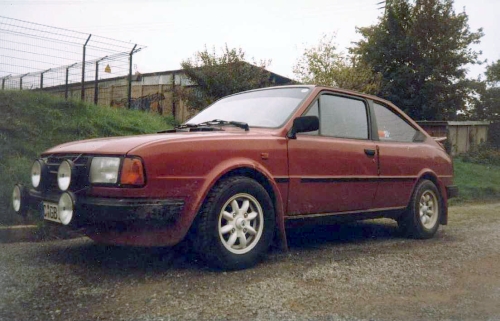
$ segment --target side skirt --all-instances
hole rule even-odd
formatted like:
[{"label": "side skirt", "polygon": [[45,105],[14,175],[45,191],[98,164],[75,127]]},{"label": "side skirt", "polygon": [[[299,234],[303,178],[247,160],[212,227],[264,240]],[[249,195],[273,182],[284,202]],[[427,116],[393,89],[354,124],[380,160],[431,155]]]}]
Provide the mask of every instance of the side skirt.
[{"label": "side skirt", "polygon": [[345,212],[331,213],[311,214],[303,215],[285,216],[285,221],[286,227],[294,227],[312,224],[323,224],[325,225],[338,223],[349,222],[360,220],[382,218],[388,218],[395,219],[403,213],[406,207],[399,207],[395,208],[389,208],[361,211]]}]

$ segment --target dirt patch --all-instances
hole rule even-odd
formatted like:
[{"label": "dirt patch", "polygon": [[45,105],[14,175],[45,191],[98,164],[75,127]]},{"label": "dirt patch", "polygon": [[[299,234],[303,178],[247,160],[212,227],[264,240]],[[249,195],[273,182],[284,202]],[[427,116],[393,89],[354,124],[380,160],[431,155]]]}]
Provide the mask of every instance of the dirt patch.
[{"label": "dirt patch", "polygon": [[386,220],[367,221],[355,224],[305,227],[288,231],[290,252],[271,252],[264,262],[252,269],[230,272],[211,270],[180,249],[158,249],[100,246],[85,238],[37,243],[0,244],[0,320],[287,320],[500,320],[500,251],[500,203],[492,204],[467,204],[451,207],[449,225],[441,228],[435,238],[428,240],[412,240],[399,237],[394,221]]}]

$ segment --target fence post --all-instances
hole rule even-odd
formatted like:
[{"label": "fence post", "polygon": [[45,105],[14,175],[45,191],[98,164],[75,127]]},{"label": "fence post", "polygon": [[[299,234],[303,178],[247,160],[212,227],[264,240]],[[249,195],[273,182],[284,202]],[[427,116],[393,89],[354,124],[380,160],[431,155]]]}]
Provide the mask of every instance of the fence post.
[{"label": "fence post", "polygon": [[90,33],[84,45],[83,46],[83,50],[82,67],[82,71],[81,90],[81,100],[84,101],[85,97],[85,83],[84,85],[85,79],[85,70],[86,52],[86,46],[92,35]]},{"label": "fence post", "polygon": [[98,103],[98,75],[99,61],[96,61],[95,68],[95,73],[94,90],[94,104],[97,105]]},{"label": "fence post", "polygon": [[6,89],[5,88],[5,83],[6,79],[7,79],[12,75],[10,74],[2,78],[2,90]]},{"label": "fence post", "polygon": [[20,90],[22,90],[22,86],[23,78],[29,74],[28,72],[27,74],[25,74],[21,76],[20,77]]},{"label": "fence post", "polygon": [[137,44],[135,44],[131,51],[129,55],[129,66],[128,85],[128,93],[127,97],[128,105],[128,109],[132,108],[131,107],[131,96],[132,88],[131,84],[132,78],[132,58],[134,51],[137,46]]},{"label": "fence post", "polygon": [[43,89],[43,85],[44,73],[45,73],[51,70],[52,69],[47,69],[49,70],[46,70],[42,72],[41,71],[40,84],[40,89]]},{"label": "fence post", "polygon": [[176,92],[176,86],[175,82],[176,74],[174,71],[172,74],[172,115],[175,121],[176,119],[177,121],[176,112],[176,101],[177,97]]},{"label": "fence post", "polygon": [[68,89],[69,73],[69,69],[77,64],[78,63],[75,63],[71,65],[66,68],[66,72],[65,85],[65,100],[69,99],[68,98]]},{"label": "fence post", "polygon": [[98,103],[98,91],[99,93],[98,84],[98,78],[99,72],[98,74],[99,68],[99,62],[107,58],[107,56],[104,57],[96,61],[95,69],[95,73],[94,90],[94,104],[97,105]]},{"label": "fence post", "polygon": [[67,67],[66,69],[65,86],[65,100],[69,99],[68,98],[68,84],[69,68],[71,67]]}]

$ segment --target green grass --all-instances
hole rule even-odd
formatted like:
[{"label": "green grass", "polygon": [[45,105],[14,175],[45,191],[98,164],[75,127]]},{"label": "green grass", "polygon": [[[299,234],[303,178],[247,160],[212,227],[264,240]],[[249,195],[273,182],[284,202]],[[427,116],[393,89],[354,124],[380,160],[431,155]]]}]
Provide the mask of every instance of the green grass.
[{"label": "green grass", "polygon": [[33,161],[40,153],[49,148],[65,142],[90,138],[110,136],[119,136],[136,134],[151,133],[172,127],[173,119],[139,111],[134,111],[94,105],[77,101],[67,101],[47,94],[28,91],[0,91],[0,176],[3,180],[0,184],[0,223],[14,223],[19,222],[19,218],[13,214],[10,208],[11,195],[13,186],[17,181],[29,185],[29,172]]},{"label": "green grass", "polygon": [[485,201],[500,200],[500,166],[494,165],[477,164],[473,163],[465,162],[459,159],[454,159],[454,169],[455,175],[454,182],[459,188],[459,197],[452,200],[452,204],[461,201]]}]

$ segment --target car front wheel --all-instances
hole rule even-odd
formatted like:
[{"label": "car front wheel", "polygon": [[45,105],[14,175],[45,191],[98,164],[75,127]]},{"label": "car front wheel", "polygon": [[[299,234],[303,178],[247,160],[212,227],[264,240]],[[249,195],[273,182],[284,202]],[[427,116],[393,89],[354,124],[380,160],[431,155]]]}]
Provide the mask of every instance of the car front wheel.
[{"label": "car front wheel", "polygon": [[422,180],[417,185],[412,196],[409,206],[405,213],[399,218],[398,223],[399,227],[404,234],[410,237],[422,239],[432,238],[437,231],[439,226],[442,213],[442,205],[441,196],[437,188],[433,182],[429,180]]},{"label": "car front wheel", "polygon": [[209,194],[198,217],[195,241],[195,247],[200,256],[211,265],[226,269],[239,269],[251,266],[258,262],[267,251],[273,238],[275,218],[273,205],[268,193],[259,183],[248,177],[237,176],[224,179],[215,186]]}]

